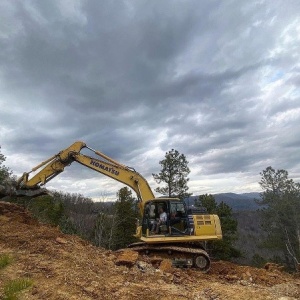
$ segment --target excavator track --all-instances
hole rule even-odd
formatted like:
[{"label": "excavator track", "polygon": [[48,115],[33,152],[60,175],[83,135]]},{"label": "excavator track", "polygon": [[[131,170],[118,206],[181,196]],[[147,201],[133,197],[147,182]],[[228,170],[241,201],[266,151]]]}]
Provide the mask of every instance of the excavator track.
[{"label": "excavator track", "polygon": [[136,243],[129,245],[129,249],[139,252],[140,254],[144,253],[144,254],[148,255],[152,253],[167,254],[172,260],[174,266],[185,267],[194,267],[198,269],[203,272],[208,272],[210,268],[210,259],[208,253],[203,249],[193,248],[186,246],[178,245],[158,245],[156,244],[154,245],[141,242],[140,243]]}]

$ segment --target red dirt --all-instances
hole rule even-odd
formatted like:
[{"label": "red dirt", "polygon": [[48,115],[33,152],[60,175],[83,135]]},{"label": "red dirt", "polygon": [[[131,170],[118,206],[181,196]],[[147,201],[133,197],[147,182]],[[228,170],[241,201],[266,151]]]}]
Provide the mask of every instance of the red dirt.
[{"label": "red dirt", "polygon": [[[272,299],[300,299],[300,279],[282,271],[274,266],[268,270],[236,265],[232,263],[221,261],[212,263],[211,269],[206,275],[193,269],[175,269],[171,267],[170,261],[144,257],[137,257],[132,253],[121,254],[92,246],[87,242],[74,235],[64,235],[56,228],[40,224],[35,220],[22,207],[4,202],[0,202],[0,254],[9,254],[13,259],[12,263],[6,267],[0,270],[0,299],[4,284],[13,279],[27,277],[33,279],[33,286],[20,294],[20,299],[150,299],[196,299],[244,299],[255,299],[259,300]],[[122,264],[122,260],[132,260],[127,266],[118,264]]]}]

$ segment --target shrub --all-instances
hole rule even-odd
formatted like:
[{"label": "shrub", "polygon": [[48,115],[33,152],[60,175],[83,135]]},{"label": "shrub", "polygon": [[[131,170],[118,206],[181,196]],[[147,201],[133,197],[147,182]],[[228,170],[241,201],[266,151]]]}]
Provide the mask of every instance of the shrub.
[{"label": "shrub", "polygon": [[22,278],[18,279],[12,280],[5,284],[4,289],[4,291],[3,300],[16,300],[18,299],[17,294],[18,293],[23,290],[31,286],[32,286],[33,283],[31,279],[27,278]]},{"label": "shrub", "polygon": [[0,257],[0,269],[3,269],[4,268],[12,262],[12,260],[11,256],[10,256],[7,254],[1,254]]}]

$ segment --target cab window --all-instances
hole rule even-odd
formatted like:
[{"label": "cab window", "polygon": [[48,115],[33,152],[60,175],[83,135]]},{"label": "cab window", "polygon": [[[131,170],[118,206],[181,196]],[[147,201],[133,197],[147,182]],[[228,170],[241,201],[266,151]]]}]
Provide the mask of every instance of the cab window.
[{"label": "cab window", "polygon": [[186,216],[186,212],[185,207],[183,203],[180,203],[172,202],[170,208],[171,214],[175,214],[177,216],[182,217]]}]

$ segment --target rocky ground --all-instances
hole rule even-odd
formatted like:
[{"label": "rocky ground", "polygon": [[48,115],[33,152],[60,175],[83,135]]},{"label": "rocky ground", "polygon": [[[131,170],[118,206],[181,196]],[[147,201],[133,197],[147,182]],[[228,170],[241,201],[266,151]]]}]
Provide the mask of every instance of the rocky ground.
[{"label": "rocky ground", "polygon": [[40,224],[36,221],[22,208],[16,205],[3,202],[0,202],[0,254],[7,254],[13,259],[11,263],[0,271],[0,299],[3,294],[3,286],[11,280],[18,278],[31,278],[34,285],[20,293],[19,299],[158,299],[162,300],[173,299],[244,299],[278,299],[282,300],[295,299],[300,299],[300,277],[283,272],[277,266],[270,264],[264,269],[236,265],[228,262],[213,262],[211,269],[208,273],[204,274],[192,269],[179,269],[173,268],[169,260],[156,257],[139,257],[131,251],[121,252],[113,252],[95,247],[76,236],[62,234],[59,229]]}]

